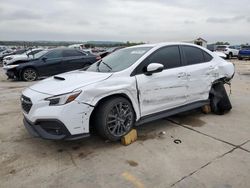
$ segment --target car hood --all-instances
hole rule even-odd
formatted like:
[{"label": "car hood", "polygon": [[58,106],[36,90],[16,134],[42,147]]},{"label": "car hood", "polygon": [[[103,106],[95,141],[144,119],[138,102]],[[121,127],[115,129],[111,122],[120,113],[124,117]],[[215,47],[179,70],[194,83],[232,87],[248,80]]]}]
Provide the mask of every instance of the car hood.
[{"label": "car hood", "polygon": [[[7,61],[6,64],[9,65],[14,65],[26,63],[32,62],[38,60],[36,59],[31,58],[25,57],[27,58],[18,58],[17,60],[17,58],[10,60],[12,61]],[[21,60],[23,61],[18,61]]]},{"label": "car hood", "polygon": [[3,58],[5,59],[10,57],[14,59],[15,58],[25,58],[29,57],[25,54],[20,54],[22,55],[10,55]]},{"label": "car hood", "polygon": [[57,95],[65,93],[71,92],[77,89],[97,82],[104,80],[108,78],[112,75],[112,73],[108,73],[90,72],[78,70],[79,71],[74,71],[57,75],[43,80],[32,86],[29,88],[31,89],[38,92],[51,95]]}]

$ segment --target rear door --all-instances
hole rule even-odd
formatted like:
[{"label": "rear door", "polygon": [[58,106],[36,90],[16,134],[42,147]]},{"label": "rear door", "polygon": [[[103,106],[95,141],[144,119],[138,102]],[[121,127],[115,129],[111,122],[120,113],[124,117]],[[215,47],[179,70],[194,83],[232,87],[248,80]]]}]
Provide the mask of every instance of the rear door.
[{"label": "rear door", "polygon": [[184,61],[186,65],[187,77],[187,93],[188,103],[191,103],[197,101],[204,100],[208,99],[209,92],[211,88],[211,84],[216,71],[216,67],[212,60],[214,58],[206,52],[199,48],[193,46],[183,45],[181,47]]},{"label": "rear door", "polygon": [[[176,107],[185,104],[187,100],[186,94],[187,86],[187,80],[185,69],[182,65],[181,60],[180,51],[178,46],[170,46],[159,49],[151,55],[138,66],[136,72],[136,76],[137,84],[139,92],[139,98],[141,110],[141,116],[144,116],[152,114]],[[145,75],[145,68],[151,63],[159,63],[164,65],[164,71],[150,75]]]},{"label": "rear door", "polygon": [[84,67],[88,62],[86,56],[88,56],[84,53],[74,49],[65,49],[64,51],[63,49],[63,54],[62,69],[66,71],[70,71],[80,69]]}]

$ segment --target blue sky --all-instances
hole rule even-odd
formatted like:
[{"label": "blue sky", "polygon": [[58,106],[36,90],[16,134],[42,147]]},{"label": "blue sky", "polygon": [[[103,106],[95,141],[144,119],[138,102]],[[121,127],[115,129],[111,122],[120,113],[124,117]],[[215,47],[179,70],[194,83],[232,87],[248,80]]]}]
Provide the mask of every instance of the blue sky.
[{"label": "blue sky", "polygon": [[190,40],[197,37],[202,37],[210,42],[219,41],[228,41],[235,44],[250,42],[250,4],[248,0],[232,1],[234,0],[176,0],[172,1],[168,0],[93,0],[45,0],[41,1],[27,0],[0,0],[0,40],[82,40],[80,41],[95,40],[130,41],[159,42],[166,41],[183,41]]}]

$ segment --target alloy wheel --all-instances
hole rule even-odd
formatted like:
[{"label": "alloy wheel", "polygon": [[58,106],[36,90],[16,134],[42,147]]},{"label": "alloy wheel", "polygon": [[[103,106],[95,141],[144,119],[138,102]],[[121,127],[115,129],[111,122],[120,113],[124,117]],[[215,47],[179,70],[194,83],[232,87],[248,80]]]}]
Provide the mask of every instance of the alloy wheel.
[{"label": "alloy wheel", "polygon": [[31,69],[26,69],[25,71],[24,69],[23,75],[23,79],[26,81],[32,81],[36,80],[37,76],[37,74],[35,70]]},{"label": "alloy wheel", "polygon": [[133,122],[133,113],[130,107],[127,103],[123,102],[118,102],[120,103],[115,104],[108,114],[106,119],[107,127],[110,133],[114,136],[119,137],[125,135],[131,129]]}]

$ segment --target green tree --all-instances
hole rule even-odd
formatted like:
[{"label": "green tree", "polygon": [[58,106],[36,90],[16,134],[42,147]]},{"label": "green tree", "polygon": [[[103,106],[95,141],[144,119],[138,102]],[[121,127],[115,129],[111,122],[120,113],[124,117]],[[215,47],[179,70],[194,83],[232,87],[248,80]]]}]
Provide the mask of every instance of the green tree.
[{"label": "green tree", "polygon": [[222,42],[219,41],[214,44],[219,45],[230,45],[230,43],[228,42],[224,42],[220,41]]}]

